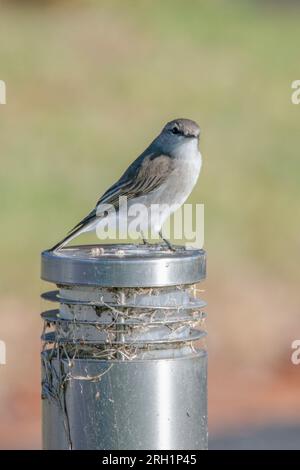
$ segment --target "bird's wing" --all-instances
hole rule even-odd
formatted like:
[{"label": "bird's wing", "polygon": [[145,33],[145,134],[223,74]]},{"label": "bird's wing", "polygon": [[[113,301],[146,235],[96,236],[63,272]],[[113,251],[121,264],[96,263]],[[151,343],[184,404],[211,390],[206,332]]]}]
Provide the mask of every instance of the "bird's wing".
[{"label": "bird's wing", "polygon": [[166,155],[152,152],[146,156],[143,154],[132,163],[120,179],[105,192],[97,202],[95,208],[71,230],[70,234],[75,230],[83,227],[97,217],[97,210],[101,204],[108,204],[113,205],[117,210],[119,203],[119,196],[127,197],[127,199],[132,199],[151,192],[159,187],[165,181],[172,171],[174,167],[174,164],[172,158]]},{"label": "bird's wing", "polygon": [[144,195],[153,191],[163,184],[174,168],[174,164],[172,158],[166,155],[160,154],[149,154],[141,160],[137,159],[128,169],[120,179],[119,181],[106,191],[96,204],[96,208],[101,204],[111,204],[117,207],[118,205],[119,197],[125,196],[129,199],[135,198],[139,196]]}]

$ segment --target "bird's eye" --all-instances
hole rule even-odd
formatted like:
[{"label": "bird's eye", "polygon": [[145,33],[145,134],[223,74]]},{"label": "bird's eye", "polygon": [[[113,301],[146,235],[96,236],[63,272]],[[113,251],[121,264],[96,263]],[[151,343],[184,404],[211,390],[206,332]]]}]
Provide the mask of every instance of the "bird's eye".
[{"label": "bird's eye", "polygon": [[179,132],[178,126],[177,128],[176,126],[172,128],[171,131],[173,134],[178,134]]}]

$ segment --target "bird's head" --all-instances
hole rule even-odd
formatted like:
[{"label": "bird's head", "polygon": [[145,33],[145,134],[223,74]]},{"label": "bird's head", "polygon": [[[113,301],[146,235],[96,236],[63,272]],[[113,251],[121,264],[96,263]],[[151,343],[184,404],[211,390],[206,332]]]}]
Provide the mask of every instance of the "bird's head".
[{"label": "bird's head", "polygon": [[200,129],[197,123],[189,119],[180,118],[171,121],[166,124],[162,130],[158,138],[163,150],[168,154],[173,155],[176,149],[191,148],[197,148],[200,134]]},{"label": "bird's head", "polygon": [[200,128],[196,122],[189,119],[179,118],[181,119],[176,119],[169,122],[163,127],[162,133],[166,135],[166,134],[176,138],[192,139],[194,138],[199,139],[200,133]]}]

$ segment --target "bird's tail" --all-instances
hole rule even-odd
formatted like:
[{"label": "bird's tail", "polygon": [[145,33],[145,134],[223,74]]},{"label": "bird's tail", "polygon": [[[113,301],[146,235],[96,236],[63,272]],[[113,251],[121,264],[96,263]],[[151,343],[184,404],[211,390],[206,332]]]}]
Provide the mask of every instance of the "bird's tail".
[{"label": "bird's tail", "polygon": [[50,249],[49,251],[56,251],[64,247],[68,242],[72,240],[80,234],[81,231],[82,233],[82,227],[79,227],[70,233],[64,238]]},{"label": "bird's tail", "polygon": [[69,242],[75,238],[82,233],[91,229],[96,219],[96,217],[93,212],[90,214],[78,224],[69,232],[65,238],[64,238],[50,249],[49,251],[56,251],[62,248]]}]

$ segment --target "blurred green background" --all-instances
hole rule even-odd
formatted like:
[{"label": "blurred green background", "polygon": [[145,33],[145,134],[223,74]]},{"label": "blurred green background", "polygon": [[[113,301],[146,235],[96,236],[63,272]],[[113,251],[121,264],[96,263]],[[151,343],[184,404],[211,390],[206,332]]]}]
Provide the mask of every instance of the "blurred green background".
[{"label": "blurred green background", "polygon": [[178,117],[195,119],[202,129],[201,148],[204,164],[199,182],[189,201],[205,203],[205,247],[209,254],[207,290],[211,363],[210,386],[210,416],[212,434],[228,427],[255,425],[265,421],[300,422],[299,369],[290,363],[291,341],[300,336],[298,287],[299,275],[299,239],[300,107],[291,103],[291,82],[299,78],[299,27],[300,9],[295,1],[185,1],[173,0],[155,1],[112,0],[108,1],[0,2],[0,77],[7,85],[7,105],[0,106],[1,186],[1,231],[0,338],[7,342],[7,365],[0,368],[0,447],[39,447],[39,334],[41,327],[39,293],[46,288],[39,280],[40,251],[52,245],[93,207],[98,197],[158,133],[165,121]]}]

